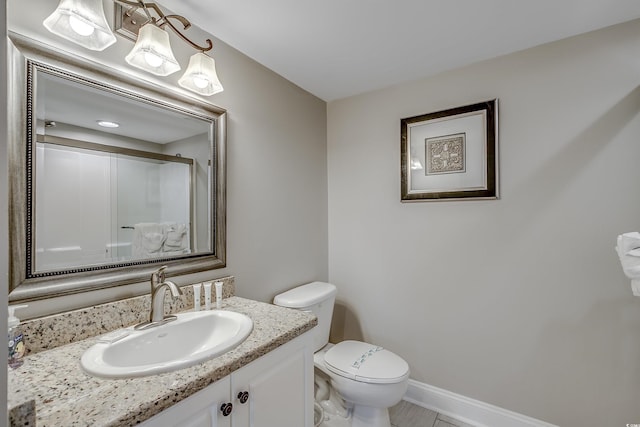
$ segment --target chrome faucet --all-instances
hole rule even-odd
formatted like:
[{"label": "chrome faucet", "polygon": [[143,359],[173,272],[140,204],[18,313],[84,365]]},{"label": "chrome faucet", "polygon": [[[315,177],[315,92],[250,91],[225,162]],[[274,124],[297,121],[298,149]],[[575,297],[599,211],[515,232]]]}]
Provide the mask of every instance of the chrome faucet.
[{"label": "chrome faucet", "polygon": [[156,272],[152,273],[150,281],[151,285],[151,308],[149,321],[135,326],[135,329],[146,329],[160,325],[176,319],[177,317],[172,315],[168,316],[164,316],[164,302],[165,294],[167,289],[170,291],[173,298],[177,297],[183,294],[180,288],[174,283],[165,279],[165,271],[168,266],[161,266]]}]

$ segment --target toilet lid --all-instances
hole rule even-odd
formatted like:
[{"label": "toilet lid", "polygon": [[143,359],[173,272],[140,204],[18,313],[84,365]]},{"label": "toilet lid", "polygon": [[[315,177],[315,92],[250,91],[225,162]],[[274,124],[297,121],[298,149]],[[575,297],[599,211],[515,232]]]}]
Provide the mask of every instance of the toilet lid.
[{"label": "toilet lid", "polygon": [[344,377],[367,383],[395,383],[403,380],[408,377],[409,371],[408,364],[403,359],[392,352],[375,345],[357,341],[343,341],[329,349],[326,353],[324,358],[326,366],[331,372]]}]

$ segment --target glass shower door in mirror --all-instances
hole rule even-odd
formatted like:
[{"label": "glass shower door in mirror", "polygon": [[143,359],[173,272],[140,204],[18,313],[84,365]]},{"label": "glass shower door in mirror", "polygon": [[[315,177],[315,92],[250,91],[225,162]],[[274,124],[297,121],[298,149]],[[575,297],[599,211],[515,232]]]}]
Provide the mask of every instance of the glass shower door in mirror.
[{"label": "glass shower door in mirror", "polygon": [[35,191],[37,203],[35,207],[35,269],[40,272],[153,258],[171,257],[190,254],[194,248],[195,237],[191,232],[192,217],[192,181],[193,159],[140,152],[130,155],[109,152],[109,147],[79,141],[43,136],[37,144],[36,157]]}]

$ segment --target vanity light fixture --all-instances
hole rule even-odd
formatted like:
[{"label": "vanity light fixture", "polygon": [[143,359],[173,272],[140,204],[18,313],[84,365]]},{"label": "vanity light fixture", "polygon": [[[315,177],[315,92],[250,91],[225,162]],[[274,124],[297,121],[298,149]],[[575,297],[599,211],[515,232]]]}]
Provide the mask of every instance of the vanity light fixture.
[{"label": "vanity light fixture", "polygon": [[[172,51],[168,33],[164,27],[170,27],[176,35],[199,52],[191,56],[187,70],[178,82],[182,87],[196,93],[207,96],[224,91],[217,74],[214,59],[205,53],[213,49],[213,45],[211,39],[206,39],[203,46],[196,44],[188,38],[170,20],[177,20],[185,31],[192,25],[187,19],[179,15],[165,15],[156,3],[139,0],[111,0],[115,3],[116,25],[120,34],[131,32],[131,37],[135,42],[133,49],[125,58],[127,64],[159,76],[167,76],[180,70],[181,68]],[[116,39],[106,21],[102,4],[103,0],[60,0],[58,7],[42,24],[53,33],[80,45],[93,50],[102,50],[114,43]],[[125,22],[130,28],[124,29]]]},{"label": "vanity light fixture", "polygon": [[50,32],[91,50],[100,51],[116,42],[116,38],[110,29],[107,23],[102,3],[102,0],[61,0],[55,11],[48,17],[44,20],[43,24]]},{"label": "vanity light fixture", "polygon": [[180,70],[181,67],[175,58],[171,49],[168,32],[157,26],[153,22],[149,22],[142,27],[139,31],[135,46],[124,59],[131,65],[153,74],[161,76],[166,76]]},{"label": "vanity light fixture", "polygon": [[217,76],[215,65],[215,60],[211,57],[201,52],[191,55],[187,69],[184,74],[179,80],[179,84],[186,89],[208,96],[223,91],[223,88]]}]

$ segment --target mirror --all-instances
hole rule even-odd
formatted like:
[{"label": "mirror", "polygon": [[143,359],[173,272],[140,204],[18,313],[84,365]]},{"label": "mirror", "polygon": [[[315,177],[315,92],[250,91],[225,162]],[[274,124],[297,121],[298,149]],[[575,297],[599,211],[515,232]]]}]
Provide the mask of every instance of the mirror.
[{"label": "mirror", "polygon": [[184,94],[139,81],[111,69],[68,55],[18,35],[11,34],[9,117],[10,217],[10,302],[39,299],[143,281],[161,264],[169,266],[168,276],[225,267],[225,111]]}]

